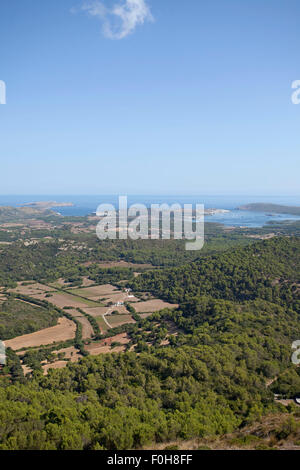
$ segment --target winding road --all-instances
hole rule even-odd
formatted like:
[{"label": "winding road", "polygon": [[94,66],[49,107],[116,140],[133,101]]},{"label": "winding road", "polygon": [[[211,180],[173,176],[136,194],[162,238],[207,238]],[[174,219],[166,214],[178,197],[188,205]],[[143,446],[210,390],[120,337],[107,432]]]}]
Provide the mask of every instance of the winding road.
[{"label": "winding road", "polygon": [[[107,311],[103,314],[102,315],[103,320],[110,329],[113,328],[109,323],[106,318],[106,316],[113,312],[116,308],[116,305],[112,305],[114,306],[109,307]],[[124,302],[128,299],[130,294],[127,292],[122,295],[124,295],[124,299],[120,300]]]}]

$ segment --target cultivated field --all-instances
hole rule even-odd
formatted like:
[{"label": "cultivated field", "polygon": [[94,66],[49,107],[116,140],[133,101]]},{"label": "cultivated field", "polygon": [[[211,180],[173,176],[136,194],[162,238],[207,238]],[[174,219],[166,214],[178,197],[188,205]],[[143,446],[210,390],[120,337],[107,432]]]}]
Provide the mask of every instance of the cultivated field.
[{"label": "cultivated field", "polygon": [[45,300],[60,308],[69,307],[77,308],[81,308],[89,306],[92,307],[98,304],[88,299],[83,298],[63,292],[53,291],[51,293],[41,294],[31,294],[31,296],[37,299],[41,300]]},{"label": "cultivated field", "polygon": [[27,281],[24,286],[22,282],[18,282],[18,284],[17,288],[11,291],[16,292],[25,295],[32,296],[32,297],[53,291],[53,288],[51,287],[46,286],[42,284],[32,281],[32,284],[27,284]]},{"label": "cultivated field", "polygon": [[104,319],[105,317],[103,315],[96,318],[98,325],[101,331],[101,334],[105,334],[111,327],[109,323]]},{"label": "cultivated field", "polygon": [[133,323],[135,323],[131,315],[110,315],[106,316],[106,318],[109,323],[113,328],[119,326],[126,324]]},{"label": "cultivated field", "polygon": [[[115,293],[109,294],[105,294],[100,297],[103,301],[105,303],[114,302],[112,303],[123,302],[125,298],[126,300],[126,295],[121,291],[116,291]],[[99,295],[98,297],[92,297],[89,299],[94,300],[99,299]]]},{"label": "cultivated field", "polygon": [[33,333],[17,337],[13,339],[6,341],[5,342],[6,347],[9,347],[16,351],[17,350],[24,348],[36,347],[44,345],[48,345],[54,343],[54,342],[65,341],[69,339],[73,339],[75,337],[76,325],[74,322],[64,317],[58,319],[58,325],[38,331],[38,332]]},{"label": "cultivated field", "polygon": [[[61,279],[60,282],[54,283],[49,287],[45,285],[37,283],[33,283],[29,285],[22,285],[22,283],[18,283],[18,287],[16,289],[12,289],[11,291],[32,297],[39,300],[45,300],[60,308],[69,307],[78,308],[87,307],[85,306],[94,307],[100,304],[88,298],[84,298],[84,289],[78,289],[79,296],[75,295],[75,289],[70,291],[70,293],[63,291],[57,290],[54,285],[61,288],[61,284],[64,282]],[[80,297],[81,291],[83,292],[82,297]]]},{"label": "cultivated field", "polygon": [[174,308],[178,308],[178,304],[171,304],[163,301],[159,299],[154,299],[152,300],[147,300],[149,301],[135,303],[134,308],[135,309],[137,313],[153,313],[161,310],[165,308],[174,309]]},{"label": "cultivated field", "polygon": [[103,285],[95,286],[88,288],[73,289],[69,289],[68,292],[72,293],[79,296],[84,297],[89,300],[96,302],[103,299],[103,302],[107,304],[110,302],[114,303],[127,301],[130,302],[136,302],[140,301],[136,297],[132,295],[130,296],[125,292],[113,286],[108,284],[109,285]]},{"label": "cultivated field", "polygon": [[105,295],[109,295],[114,292],[119,292],[118,288],[112,285],[108,284],[104,285],[101,285],[84,288],[76,288],[70,289],[71,292],[87,298],[96,297],[102,297]]},{"label": "cultivated field", "polygon": [[98,317],[103,315],[104,313],[105,315],[108,310],[108,308],[106,307],[100,307],[90,308],[86,308],[86,305],[85,307],[81,309],[88,314],[94,317]]},{"label": "cultivated field", "polygon": [[89,339],[94,336],[94,332],[92,326],[89,321],[87,317],[85,317],[82,313],[77,310],[73,309],[74,310],[68,310],[68,314],[69,313],[81,323],[82,327],[82,338],[85,339]]},{"label": "cultivated field", "polygon": [[[146,300],[149,296],[145,293],[143,302],[131,293],[126,292],[110,284],[98,285],[91,285],[87,278],[84,287],[79,288],[69,288],[61,278],[57,283],[53,283],[49,287],[34,281],[29,285],[19,283],[15,292],[37,299],[46,301],[61,309],[69,307],[66,311],[82,324],[82,340],[90,340],[94,335],[94,330],[88,319],[78,309],[90,315],[96,319],[102,334],[106,333],[112,328],[135,322],[125,305],[115,305],[119,302],[123,303],[127,302],[133,304],[136,311],[142,318],[146,318],[155,312],[167,308],[177,308],[176,304],[171,304],[159,299],[152,299]],[[6,342],[7,346],[17,351],[21,349],[50,345],[57,342],[74,339],[76,330],[76,323],[62,316],[57,325],[31,334],[20,336]],[[92,355],[123,352],[130,340],[125,333],[107,339],[89,344],[84,347]],[[54,353],[65,353],[65,357],[58,357],[54,362],[42,364],[44,375],[48,373],[49,369],[62,368],[66,366],[68,362],[76,362],[80,359],[81,355],[73,346]],[[117,346],[111,349],[111,343],[121,343]],[[112,314],[115,310],[119,314]],[[164,344],[168,344],[167,337]],[[68,290],[59,290],[63,288]],[[99,299],[103,299],[100,303]]]}]

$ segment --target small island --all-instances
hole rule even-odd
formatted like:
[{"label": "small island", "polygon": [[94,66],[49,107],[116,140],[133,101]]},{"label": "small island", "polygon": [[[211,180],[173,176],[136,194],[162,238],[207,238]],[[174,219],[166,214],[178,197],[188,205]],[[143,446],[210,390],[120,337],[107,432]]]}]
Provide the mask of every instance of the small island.
[{"label": "small island", "polygon": [[43,210],[48,209],[54,207],[72,207],[74,204],[70,202],[66,202],[46,201],[37,201],[39,202],[34,202],[26,203],[22,204],[22,207],[29,207],[41,209]]}]

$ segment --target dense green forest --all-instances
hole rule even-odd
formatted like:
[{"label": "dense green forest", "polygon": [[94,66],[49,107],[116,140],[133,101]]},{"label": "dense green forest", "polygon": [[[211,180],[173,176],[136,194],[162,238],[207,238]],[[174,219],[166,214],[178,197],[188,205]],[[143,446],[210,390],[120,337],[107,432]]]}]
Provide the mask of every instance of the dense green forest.
[{"label": "dense green forest", "polygon": [[46,378],[39,374],[24,384],[16,383],[12,386],[2,380],[0,410],[2,433],[0,448],[45,449],[124,449],[137,447],[155,442],[167,442],[172,439],[186,439],[216,434],[220,435],[257,420],[264,414],[284,409],[273,402],[273,394],[265,386],[266,379],[290,367],[290,343],[294,337],[300,334],[298,315],[279,306],[263,301],[247,302],[241,306],[228,301],[207,299],[201,299],[197,313],[190,317],[180,311],[174,312],[166,311],[156,316],[156,321],[171,321],[180,327],[181,331],[172,346],[154,349],[137,355],[133,352],[86,358],[79,364],[72,364],[63,370],[52,370]]},{"label": "dense green forest", "polygon": [[[83,276],[89,276],[98,282],[113,282],[121,279],[121,271],[109,271],[96,264],[108,261],[124,261],[137,264],[146,264],[150,266],[176,266],[194,260],[200,256],[205,256],[211,253],[222,251],[237,244],[246,245],[253,242],[242,236],[231,236],[223,235],[213,236],[207,243],[204,250],[200,252],[189,252],[185,250],[185,242],[180,240],[136,240],[105,240],[100,242],[95,235],[90,234],[75,236],[67,233],[64,240],[60,239],[42,240],[35,244],[26,246],[23,242],[19,241],[7,246],[2,246],[0,250],[0,285],[11,286],[15,281],[28,280],[44,280],[50,282],[62,277],[73,282]],[[128,279],[129,272],[123,271],[124,275],[123,279]],[[143,271],[142,267],[137,266],[136,271]]]},{"label": "dense green forest", "polygon": [[[32,378],[19,380],[16,360],[13,354],[6,369],[14,367],[14,381],[8,377],[0,378],[0,449],[128,449],[176,439],[221,435],[257,421],[265,414],[277,412],[286,413],[287,409],[274,400],[274,392],[291,398],[300,392],[298,368],[291,363],[291,343],[300,338],[299,299],[299,260],[300,240],[296,238],[277,238],[202,258],[180,267],[147,271],[129,284],[138,291],[148,291],[180,304],[177,310],[165,310],[126,328],[136,347],[136,351],[86,358],[61,370],[50,370],[47,377],[36,369]],[[160,346],[171,325],[174,333],[169,337],[169,345]],[[275,380],[269,388],[266,384],[269,379]]]},{"label": "dense green forest", "polygon": [[149,291],[170,301],[182,303],[202,295],[209,295],[213,297],[240,301],[260,298],[281,303],[294,302],[299,309],[299,291],[298,287],[300,270],[300,243],[299,238],[286,238],[282,237],[256,243],[246,248],[239,248],[231,250],[216,256],[210,256],[192,263],[177,268],[151,271],[140,276],[132,282],[131,287],[137,291]]}]

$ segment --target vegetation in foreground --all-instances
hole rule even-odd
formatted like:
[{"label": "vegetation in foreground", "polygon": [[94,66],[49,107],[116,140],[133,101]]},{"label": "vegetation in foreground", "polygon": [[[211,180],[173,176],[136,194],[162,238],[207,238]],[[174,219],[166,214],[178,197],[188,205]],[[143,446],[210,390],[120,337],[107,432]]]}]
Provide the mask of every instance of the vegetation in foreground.
[{"label": "vegetation in foreground", "polygon": [[[137,351],[94,357],[87,357],[77,364],[69,364],[64,370],[51,370],[45,378],[38,370],[31,379],[13,381],[9,375],[0,380],[0,449],[122,449],[137,448],[171,441],[205,438],[231,433],[257,422],[271,413],[286,413],[286,408],[274,400],[274,390],[288,377],[285,386],[286,396],[293,396],[299,384],[299,370],[290,361],[292,340],[300,338],[299,307],[299,260],[300,240],[296,238],[277,238],[203,259],[189,265],[169,270],[157,270],[143,274],[134,281],[135,289],[142,288],[156,294],[160,292],[168,300],[177,300],[180,305],[177,311],[165,310],[132,327],[131,333],[137,344]],[[169,337],[169,346],[161,346],[159,341],[148,341],[158,321],[162,326],[170,322],[178,328],[178,335]],[[292,432],[297,434],[298,424],[296,419]]]}]

